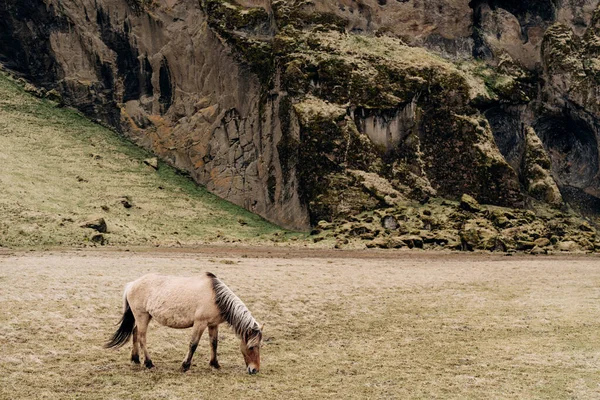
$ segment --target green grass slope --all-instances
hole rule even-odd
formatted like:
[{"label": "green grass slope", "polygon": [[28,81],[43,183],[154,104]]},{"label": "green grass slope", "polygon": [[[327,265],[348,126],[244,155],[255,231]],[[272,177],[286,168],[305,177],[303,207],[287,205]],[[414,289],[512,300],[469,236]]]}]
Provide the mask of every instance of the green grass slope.
[{"label": "green grass slope", "polygon": [[142,162],[151,155],[105,128],[91,122],[74,110],[57,107],[56,103],[30,95],[13,79],[0,72],[0,247],[81,246],[96,244],[93,239],[99,232],[80,226],[87,221],[103,217],[107,223],[108,233],[94,239],[109,245],[192,245],[204,243],[243,241],[249,243],[284,238],[290,234],[239,207],[220,199],[165,164],[160,164],[157,171]]}]

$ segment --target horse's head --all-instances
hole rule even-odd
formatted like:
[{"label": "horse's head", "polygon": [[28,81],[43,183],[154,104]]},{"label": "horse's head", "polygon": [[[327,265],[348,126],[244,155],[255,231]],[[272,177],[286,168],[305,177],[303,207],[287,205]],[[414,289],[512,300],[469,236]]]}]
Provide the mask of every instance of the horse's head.
[{"label": "horse's head", "polygon": [[248,373],[251,374],[255,374],[259,372],[260,366],[260,349],[262,342],[262,332],[261,327],[254,329],[250,332],[242,339],[240,347],[246,364]]}]

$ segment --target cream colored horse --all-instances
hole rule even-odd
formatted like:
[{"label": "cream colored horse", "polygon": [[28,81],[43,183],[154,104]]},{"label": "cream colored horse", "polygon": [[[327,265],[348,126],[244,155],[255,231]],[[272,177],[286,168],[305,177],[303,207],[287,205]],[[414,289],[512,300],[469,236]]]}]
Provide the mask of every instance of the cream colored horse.
[{"label": "cream colored horse", "polygon": [[192,327],[192,335],[188,352],[182,364],[182,371],[187,371],[191,365],[191,361],[204,330],[208,328],[211,345],[210,365],[215,368],[220,368],[217,358],[218,325],[224,322],[229,323],[241,341],[241,349],[249,374],[256,374],[260,368],[260,349],[262,337],[261,328],[242,301],[221,281],[212,273],[194,277],[180,277],[149,274],[127,284],[124,293],[124,311],[119,327],[105,347],[109,348],[122,346],[128,342],[129,338],[133,336],[133,347],[130,359],[135,363],[140,364],[138,344],[144,353],[145,365],[148,369],[154,366],[149,355],[146,344],[146,335],[149,322],[153,319],[163,325],[179,329]]}]

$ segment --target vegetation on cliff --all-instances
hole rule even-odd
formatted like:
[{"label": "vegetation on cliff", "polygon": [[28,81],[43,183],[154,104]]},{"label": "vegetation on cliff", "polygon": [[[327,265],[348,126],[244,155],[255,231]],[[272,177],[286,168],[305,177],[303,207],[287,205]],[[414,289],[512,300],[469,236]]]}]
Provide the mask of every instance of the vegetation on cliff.
[{"label": "vegetation on cliff", "polygon": [[341,223],[319,222],[313,232],[315,240],[334,240],[337,247],[359,247],[364,244],[372,248],[389,248],[446,249],[466,251],[481,250],[505,252],[523,251],[534,254],[546,254],[559,251],[576,252],[600,252],[600,239],[595,228],[572,211],[560,211],[543,203],[536,203],[535,211],[494,206],[481,205],[469,195],[463,195],[460,201],[451,201],[440,199],[433,199],[424,204],[414,201],[401,201],[389,206],[356,214]]},{"label": "vegetation on cliff", "polygon": [[[594,250],[595,233],[579,239],[573,230],[559,228],[560,232],[571,232],[567,240],[547,226],[579,226],[580,222],[574,214],[568,217],[550,207],[561,207],[562,197],[550,173],[550,160],[533,128],[528,132],[521,164],[517,170],[510,166],[496,145],[490,124],[480,110],[499,104],[516,106],[528,103],[537,96],[536,75],[522,68],[507,55],[495,67],[476,61],[451,62],[421,48],[409,47],[396,38],[345,33],[345,20],[333,15],[305,12],[295,3],[275,2],[270,14],[260,7],[250,9],[219,0],[210,0],[209,17],[218,32],[249,67],[258,69],[266,90],[276,90],[291,105],[280,115],[283,121],[282,162],[296,164],[303,198],[308,206],[312,223],[321,226],[315,231],[333,233],[341,246],[352,238],[375,239],[372,246],[387,247],[413,246],[415,242],[461,249],[531,250],[536,239],[544,238],[542,247],[573,240],[581,250]],[[382,218],[405,218],[403,209],[428,202],[429,197],[441,196],[455,200],[468,193],[482,203],[521,208],[527,203],[541,209],[540,214],[509,208],[485,212],[483,217],[459,216],[446,201],[433,207],[442,215],[438,222],[410,224],[399,230],[382,228]],[[296,119],[300,132],[298,140],[291,138],[289,119]],[[267,28],[271,30],[271,39],[252,40]],[[568,35],[554,35],[550,29],[550,37],[561,43],[570,40]],[[355,226],[358,222],[373,220],[374,227]],[[414,238],[404,242],[397,237],[413,234]],[[514,216],[506,224],[502,212]],[[475,240],[484,232],[492,238]],[[534,220],[533,234],[526,234]],[[565,63],[561,57],[555,57],[555,63]],[[567,223],[556,218],[575,218]],[[424,218],[432,221],[431,213]]]}]

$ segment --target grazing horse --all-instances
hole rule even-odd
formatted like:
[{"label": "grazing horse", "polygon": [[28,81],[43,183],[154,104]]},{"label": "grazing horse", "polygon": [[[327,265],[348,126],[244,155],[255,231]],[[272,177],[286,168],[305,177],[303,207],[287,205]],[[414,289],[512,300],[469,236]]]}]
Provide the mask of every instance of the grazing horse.
[{"label": "grazing horse", "polygon": [[197,277],[179,277],[148,274],[126,285],[124,292],[124,311],[119,327],[105,347],[110,348],[123,346],[133,336],[132,362],[140,364],[138,343],[143,352],[145,360],[144,365],[148,368],[154,367],[146,346],[146,335],[149,322],[153,319],[166,326],[179,329],[193,327],[189,350],[182,364],[182,371],[187,371],[191,365],[191,361],[204,330],[208,328],[211,345],[210,367],[220,368],[217,358],[218,325],[225,322],[232,326],[235,333],[241,340],[241,349],[249,374],[258,373],[260,366],[260,349],[262,338],[261,328],[242,301],[220,280],[210,272]]}]

